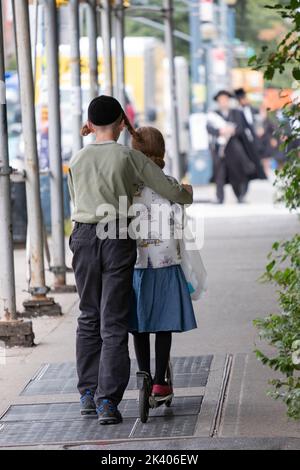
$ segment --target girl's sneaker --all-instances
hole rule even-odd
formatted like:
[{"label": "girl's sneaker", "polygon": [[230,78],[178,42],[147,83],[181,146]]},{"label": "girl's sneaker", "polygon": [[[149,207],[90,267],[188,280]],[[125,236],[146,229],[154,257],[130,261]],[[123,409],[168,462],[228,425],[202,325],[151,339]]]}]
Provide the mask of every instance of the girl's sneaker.
[{"label": "girl's sneaker", "polygon": [[169,396],[173,394],[173,389],[171,386],[167,385],[162,385],[154,384],[152,390],[152,394],[156,397],[160,397],[164,398]]}]

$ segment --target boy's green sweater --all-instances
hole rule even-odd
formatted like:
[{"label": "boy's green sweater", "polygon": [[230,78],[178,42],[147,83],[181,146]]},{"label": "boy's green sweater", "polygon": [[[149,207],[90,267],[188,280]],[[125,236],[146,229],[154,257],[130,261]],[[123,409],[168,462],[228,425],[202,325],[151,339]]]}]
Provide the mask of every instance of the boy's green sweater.
[{"label": "boy's green sweater", "polygon": [[104,218],[110,221],[120,216],[126,216],[125,211],[119,210],[119,198],[128,196],[125,210],[131,206],[133,198],[138,186],[142,183],[170,201],[182,204],[191,204],[193,199],[191,195],[176,182],[167,178],[159,167],[142,153],[112,141],[103,143],[88,145],[80,151],[71,159],[68,177],[68,182],[73,208],[72,220],[83,223],[97,223],[103,219],[105,213],[109,215]]}]

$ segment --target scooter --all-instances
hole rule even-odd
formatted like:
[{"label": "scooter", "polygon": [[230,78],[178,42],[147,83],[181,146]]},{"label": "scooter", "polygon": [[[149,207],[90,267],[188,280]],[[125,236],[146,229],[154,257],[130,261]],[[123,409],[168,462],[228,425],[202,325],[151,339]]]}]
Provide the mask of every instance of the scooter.
[{"label": "scooter", "polygon": [[[164,404],[167,408],[171,406],[174,394],[173,393],[169,395],[164,397],[156,396],[152,394],[152,389],[153,383],[152,378],[149,373],[141,371],[137,371],[137,387],[139,391],[139,411],[140,419],[142,423],[146,423],[148,419],[149,415],[149,410],[154,409]],[[173,375],[171,362],[170,361],[166,373],[166,381],[169,386],[173,387]]]}]

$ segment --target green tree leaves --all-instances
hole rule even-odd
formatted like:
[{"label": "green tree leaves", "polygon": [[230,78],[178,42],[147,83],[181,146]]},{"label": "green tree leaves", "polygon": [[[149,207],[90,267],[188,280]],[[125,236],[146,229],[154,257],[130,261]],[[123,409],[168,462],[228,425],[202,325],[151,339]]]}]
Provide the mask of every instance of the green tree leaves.
[{"label": "green tree leaves", "polygon": [[[281,242],[275,242],[268,257],[268,262],[262,280],[274,284],[278,294],[278,300],[280,313],[269,315],[265,318],[255,320],[254,324],[258,328],[260,337],[274,347],[275,354],[271,357],[258,350],[256,352],[258,359],[276,371],[280,371],[284,378],[280,378],[270,382],[274,389],[269,393],[273,398],[283,400],[287,407],[287,415],[295,419],[300,419],[300,377],[299,373],[300,363],[300,235],[296,234],[292,239]],[[277,72],[289,71],[292,80],[300,81],[300,0],[291,1],[269,7],[284,19],[288,18],[291,29],[280,42],[274,51],[270,52],[268,48],[263,48],[261,54],[251,59],[250,64],[259,70],[263,70],[266,79],[272,80]],[[282,150],[286,153],[287,160],[282,169],[277,171],[275,185],[279,194],[279,200],[285,204],[290,210],[299,212],[300,204],[300,110],[299,102],[295,101],[284,107],[283,112],[286,122],[281,129]]]},{"label": "green tree leaves", "polygon": [[274,398],[280,398],[286,403],[288,416],[300,420],[300,378],[299,374],[300,354],[300,235],[296,234],[291,240],[280,242],[275,242],[272,251],[269,255],[270,261],[267,266],[263,279],[274,284],[277,288],[280,314],[271,314],[266,317],[255,320],[254,325],[258,328],[260,337],[274,347],[275,354],[271,357],[259,350],[255,351],[258,359],[264,364],[287,377],[274,380],[269,383],[276,389],[269,393]]}]

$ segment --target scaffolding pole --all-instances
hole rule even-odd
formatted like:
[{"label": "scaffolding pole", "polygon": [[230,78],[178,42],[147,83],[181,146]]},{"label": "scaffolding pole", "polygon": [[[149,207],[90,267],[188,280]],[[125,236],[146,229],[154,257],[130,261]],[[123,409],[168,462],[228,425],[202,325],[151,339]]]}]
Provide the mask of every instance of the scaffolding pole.
[{"label": "scaffolding pole", "polygon": [[98,36],[97,25],[97,19],[96,0],[89,0],[87,8],[87,27],[89,42],[89,62],[90,84],[90,99],[97,97],[99,93],[98,76],[98,61],[97,40]]},{"label": "scaffolding pole", "polygon": [[124,53],[124,9],[123,0],[116,0],[115,5],[115,45],[116,53],[115,51],[116,61],[116,94],[119,101],[124,110],[126,105],[125,96],[125,76]]},{"label": "scaffolding pole", "polygon": [[112,62],[111,39],[111,9],[110,0],[102,0],[101,17],[101,33],[103,44],[104,70],[104,77],[105,81],[104,86],[104,90],[105,94],[112,96],[113,94],[113,75]]},{"label": "scaffolding pole", "polygon": [[7,115],[5,89],[5,73],[3,39],[2,10],[2,0],[0,0],[0,139],[1,143],[0,166],[0,218],[1,222],[0,239],[0,257],[1,261],[0,280],[0,288],[1,310],[3,311],[5,320],[16,320],[17,316],[16,309],[15,280],[13,252],[13,243],[12,226],[10,186],[10,175],[12,170],[9,165],[8,142]]},{"label": "scaffolding pole", "polygon": [[83,142],[80,132],[82,125],[82,106],[81,83],[80,49],[80,32],[79,9],[79,0],[70,0],[69,6],[70,16],[70,38],[71,50],[70,54],[71,64],[71,76],[72,98],[72,115],[73,119],[72,126],[72,140],[73,144],[72,148],[73,154],[77,153],[82,148]]},{"label": "scaffolding pole", "polygon": [[165,32],[165,43],[168,62],[169,85],[170,95],[171,123],[172,160],[172,172],[174,177],[179,181],[181,177],[180,163],[179,136],[178,107],[176,88],[176,73],[174,57],[173,21],[173,0],[164,0],[163,5]]},{"label": "scaffolding pole", "polygon": [[50,180],[51,208],[51,231],[53,244],[52,249],[52,263],[51,270],[54,275],[54,289],[57,288],[61,289],[66,283],[65,247],[64,226],[63,185],[61,133],[60,102],[59,77],[58,40],[58,22],[56,4],[55,0],[44,0],[45,14],[47,66],[49,133],[49,146]]},{"label": "scaffolding pole", "polygon": [[31,347],[34,343],[34,336],[32,328],[32,322],[19,320],[16,308],[15,274],[14,267],[13,243],[12,220],[11,191],[10,177],[12,170],[9,164],[8,130],[7,123],[6,88],[5,87],[5,70],[4,47],[2,9],[2,0],[0,0],[0,140],[1,144],[0,163],[0,218],[1,222],[0,233],[0,257],[1,261],[0,280],[0,347],[4,344],[5,346],[12,347],[16,346]]},{"label": "scaffolding pole", "polygon": [[219,3],[220,14],[219,25],[220,23],[219,32],[220,36],[219,41],[220,41],[220,45],[224,48],[225,52],[226,72],[224,78],[224,82],[223,86],[228,89],[231,85],[229,69],[230,61],[230,51],[228,21],[228,13],[229,7],[225,0],[220,0]]},{"label": "scaffolding pole", "polygon": [[17,44],[18,50],[18,71],[20,86],[20,94],[25,157],[26,189],[29,234],[30,242],[30,289],[31,299],[23,303],[25,310],[21,315],[26,316],[53,315],[61,314],[61,310],[59,305],[55,303],[53,299],[47,297],[48,288],[45,282],[44,255],[43,254],[43,234],[42,213],[40,195],[39,166],[36,136],[36,128],[34,98],[34,87],[32,71],[29,13],[27,0],[14,0]]}]

